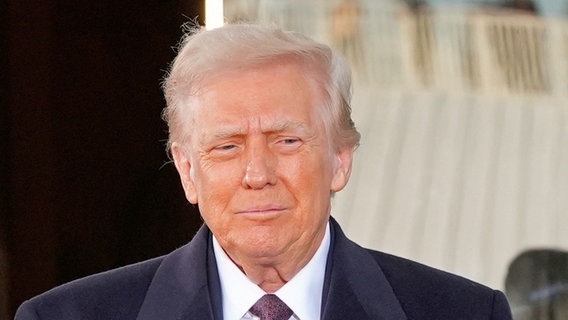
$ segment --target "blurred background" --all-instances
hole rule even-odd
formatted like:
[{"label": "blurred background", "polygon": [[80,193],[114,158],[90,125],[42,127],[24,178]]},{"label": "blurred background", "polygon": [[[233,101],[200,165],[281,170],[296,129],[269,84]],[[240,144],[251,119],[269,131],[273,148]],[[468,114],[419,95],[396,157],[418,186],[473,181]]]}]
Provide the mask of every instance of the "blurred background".
[{"label": "blurred background", "polygon": [[[300,31],[341,51],[354,69],[353,116],[363,136],[350,185],[335,197],[332,211],[350,237],[360,244],[410,258],[472,279],[507,292],[516,319],[568,319],[568,0],[469,1],[431,0],[223,0],[226,21],[253,21],[279,24],[285,28]],[[159,117],[164,104],[160,87],[161,77],[175,55],[174,47],[182,33],[179,26],[191,17],[205,23],[205,1],[160,0],[131,2],[99,1],[58,1],[54,3],[31,3],[9,0],[0,4],[0,132],[0,319],[11,319],[19,303],[56,285],[83,276],[166,253],[190,240],[201,222],[196,210],[185,201],[175,172],[164,151],[166,127]]]}]

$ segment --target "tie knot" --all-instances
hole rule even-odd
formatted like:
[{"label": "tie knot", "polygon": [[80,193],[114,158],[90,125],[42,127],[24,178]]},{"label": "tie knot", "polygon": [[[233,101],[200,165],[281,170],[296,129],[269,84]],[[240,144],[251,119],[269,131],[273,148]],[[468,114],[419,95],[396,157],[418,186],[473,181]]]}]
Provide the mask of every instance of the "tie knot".
[{"label": "tie knot", "polygon": [[261,320],[287,320],[291,317],[293,313],[291,309],[281,300],[277,296],[273,294],[267,294],[262,297],[251,307],[250,312],[256,316],[260,317]]}]

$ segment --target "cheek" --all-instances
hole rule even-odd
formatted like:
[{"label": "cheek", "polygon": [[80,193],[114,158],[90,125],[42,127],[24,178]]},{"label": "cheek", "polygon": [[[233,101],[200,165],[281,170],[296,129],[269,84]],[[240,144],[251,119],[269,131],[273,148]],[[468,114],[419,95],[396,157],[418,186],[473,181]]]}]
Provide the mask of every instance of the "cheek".
[{"label": "cheek", "polygon": [[287,184],[287,188],[297,196],[304,195],[311,192],[309,191],[314,188],[314,184],[319,184],[318,181],[319,172],[315,171],[320,169],[313,165],[313,160],[309,159],[293,159],[289,161],[281,161],[278,169],[280,172],[279,176],[284,183]]},{"label": "cheek", "polygon": [[286,181],[287,187],[294,195],[302,208],[317,209],[313,206],[319,207],[326,204],[325,201],[329,199],[332,173],[331,166],[328,159],[324,157],[309,157],[299,160],[293,161],[285,166],[285,176],[282,180]]},{"label": "cheek", "polygon": [[[195,177],[198,201],[202,215],[219,215],[231,200],[240,184],[239,171],[232,167],[220,166],[202,166],[200,170],[195,172]],[[202,204],[208,204],[205,206]]]}]

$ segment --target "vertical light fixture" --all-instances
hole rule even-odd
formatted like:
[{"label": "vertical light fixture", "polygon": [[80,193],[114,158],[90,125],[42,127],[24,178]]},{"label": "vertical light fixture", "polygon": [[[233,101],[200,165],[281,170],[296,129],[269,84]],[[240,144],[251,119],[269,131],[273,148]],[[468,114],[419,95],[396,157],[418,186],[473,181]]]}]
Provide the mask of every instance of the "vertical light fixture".
[{"label": "vertical light fixture", "polygon": [[205,25],[206,29],[212,29],[220,27],[224,24],[223,3],[224,0],[206,0],[205,17]]}]

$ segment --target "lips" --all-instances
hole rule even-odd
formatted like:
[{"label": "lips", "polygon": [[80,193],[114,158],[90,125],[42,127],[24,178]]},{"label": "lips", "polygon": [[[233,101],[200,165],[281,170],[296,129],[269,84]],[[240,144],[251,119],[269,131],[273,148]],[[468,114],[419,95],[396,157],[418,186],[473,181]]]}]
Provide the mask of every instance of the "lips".
[{"label": "lips", "polygon": [[277,215],[285,211],[285,208],[284,208],[280,206],[269,205],[267,206],[257,206],[240,210],[237,210],[237,214],[245,215],[258,216],[268,216]]}]

